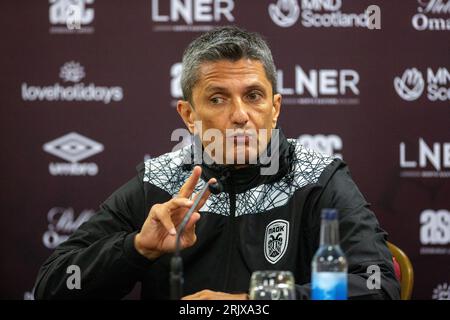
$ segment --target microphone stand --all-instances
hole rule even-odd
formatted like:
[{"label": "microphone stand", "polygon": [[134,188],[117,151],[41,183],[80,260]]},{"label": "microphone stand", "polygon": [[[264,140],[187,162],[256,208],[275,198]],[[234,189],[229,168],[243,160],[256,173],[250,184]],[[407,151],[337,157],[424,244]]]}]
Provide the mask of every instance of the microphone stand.
[{"label": "microphone stand", "polygon": [[189,210],[186,214],[178,228],[176,239],[176,247],[175,252],[171,260],[170,285],[170,295],[172,300],[180,300],[182,296],[183,292],[183,286],[184,282],[183,273],[183,266],[182,259],[180,255],[181,239],[182,233],[183,233],[187,223],[191,217],[208,187],[213,194],[217,194],[221,192],[221,185],[217,182],[211,185],[206,183],[204,187],[202,188],[193,204]]}]

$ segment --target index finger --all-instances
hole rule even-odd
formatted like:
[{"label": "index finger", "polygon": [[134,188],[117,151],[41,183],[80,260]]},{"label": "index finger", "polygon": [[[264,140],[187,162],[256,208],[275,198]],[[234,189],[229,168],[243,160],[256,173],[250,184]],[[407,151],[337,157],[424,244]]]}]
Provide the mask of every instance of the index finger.
[{"label": "index finger", "polygon": [[188,179],[185,182],[181,188],[178,194],[179,197],[183,197],[188,198],[191,196],[200,177],[202,171],[200,166],[195,166],[192,173]]}]

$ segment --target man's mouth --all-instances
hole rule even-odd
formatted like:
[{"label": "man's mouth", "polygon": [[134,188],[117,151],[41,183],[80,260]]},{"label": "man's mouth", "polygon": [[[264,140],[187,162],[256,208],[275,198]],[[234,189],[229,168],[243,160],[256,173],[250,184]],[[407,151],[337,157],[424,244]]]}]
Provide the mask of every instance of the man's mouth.
[{"label": "man's mouth", "polygon": [[229,136],[227,136],[227,140],[230,142],[232,142],[238,145],[241,144],[247,144],[254,139],[255,139],[255,136],[250,134],[233,134]]},{"label": "man's mouth", "polygon": [[249,143],[250,139],[250,137],[245,135],[241,135],[237,136],[234,136],[232,137],[233,141],[237,143],[238,144]]}]

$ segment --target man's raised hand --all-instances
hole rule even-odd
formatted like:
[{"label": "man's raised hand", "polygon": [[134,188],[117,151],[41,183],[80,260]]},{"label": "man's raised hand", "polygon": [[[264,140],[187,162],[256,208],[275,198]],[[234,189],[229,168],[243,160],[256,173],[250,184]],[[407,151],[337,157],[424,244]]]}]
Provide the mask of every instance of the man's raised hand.
[{"label": "man's raised hand", "polygon": [[[177,228],[181,223],[186,214],[198,196],[198,193],[193,200],[188,199],[192,196],[195,187],[201,175],[201,167],[196,165],[191,175],[182,186],[177,196],[166,202],[161,204],[156,204],[151,208],[148,216],[141,230],[136,236],[134,242],[137,251],[141,254],[149,259],[155,259],[162,255],[162,254],[175,251],[176,245],[176,236]],[[184,231],[180,239],[180,244],[182,249],[194,245],[196,241],[195,226],[196,222],[200,219],[200,214],[196,211],[203,206],[210,194],[208,189],[203,196],[191,217],[187,223]],[[217,181],[213,178],[208,181],[209,185]]]}]

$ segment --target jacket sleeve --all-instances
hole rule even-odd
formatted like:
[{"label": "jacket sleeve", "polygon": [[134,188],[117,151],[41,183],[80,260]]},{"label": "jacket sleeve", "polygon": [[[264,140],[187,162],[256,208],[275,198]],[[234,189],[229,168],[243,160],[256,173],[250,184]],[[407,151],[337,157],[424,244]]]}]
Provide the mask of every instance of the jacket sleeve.
[{"label": "jacket sleeve", "polygon": [[[83,224],[70,236],[68,240],[60,244],[39,270],[35,288],[35,299],[120,299],[130,292],[145,270],[151,266],[152,262],[139,254],[134,247],[134,238],[146,217],[145,197],[142,182],[138,174],[136,177],[117,190],[100,206],[100,210],[88,221]],[[79,289],[75,287],[77,271],[71,266],[79,267],[80,274]]]},{"label": "jacket sleeve", "polygon": [[[366,201],[351,177],[347,166],[339,161],[334,164],[340,166],[332,174],[325,186],[314,211],[315,224],[320,226],[320,211],[324,208],[337,208],[339,213],[339,223],[340,243],[348,262],[348,299],[400,299],[400,287],[395,275],[392,256],[386,244],[387,233],[381,229],[374,213],[369,209],[370,205]],[[373,273],[367,269],[371,266],[378,266],[380,271],[380,289],[368,284],[368,279]],[[310,290],[310,284],[297,288],[301,297],[308,297]],[[373,285],[372,277],[369,281]]]}]

